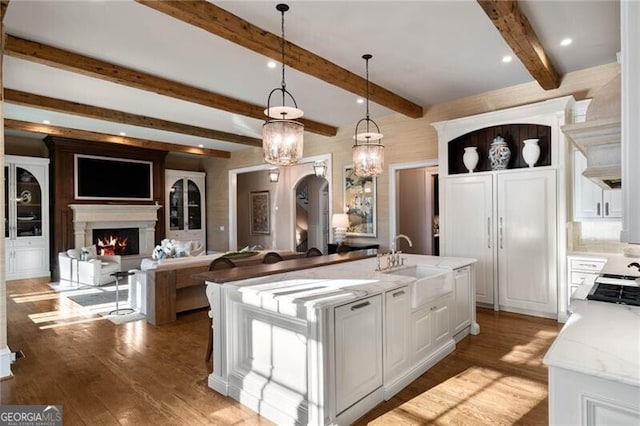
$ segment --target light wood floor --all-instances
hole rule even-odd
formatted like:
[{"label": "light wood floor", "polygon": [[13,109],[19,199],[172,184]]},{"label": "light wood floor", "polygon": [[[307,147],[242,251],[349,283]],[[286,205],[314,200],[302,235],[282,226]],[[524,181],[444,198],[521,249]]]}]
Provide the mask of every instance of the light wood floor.
[{"label": "light wood floor", "polygon": [[[21,350],[27,355],[12,366],[14,377],[0,382],[0,404],[63,404],[64,425],[212,425],[271,424],[238,403],[209,389],[206,383],[208,368],[204,362],[208,320],[206,309],[180,315],[176,323],[156,328],[142,321],[117,326],[95,315],[83,314],[76,305],[52,290],[40,279],[7,282],[8,342],[12,351]],[[378,406],[358,422],[389,425],[410,424],[456,424],[460,425],[547,424],[547,375],[541,359],[560,328],[555,321],[479,309],[478,316],[482,332],[459,343],[456,351],[390,400]]]}]

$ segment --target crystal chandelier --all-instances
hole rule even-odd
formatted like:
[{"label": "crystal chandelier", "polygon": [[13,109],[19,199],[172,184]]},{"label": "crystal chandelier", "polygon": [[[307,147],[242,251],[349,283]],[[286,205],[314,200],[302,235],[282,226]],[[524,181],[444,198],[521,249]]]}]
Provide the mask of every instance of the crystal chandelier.
[{"label": "crystal chandelier", "polygon": [[[361,57],[366,60],[366,76],[367,86],[366,91],[367,95],[366,100],[366,117],[358,121],[355,130],[353,150],[353,166],[355,174],[361,177],[376,176],[382,173],[384,164],[384,146],[382,143],[382,135],[377,124],[369,117],[369,80],[368,63],[372,56],[371,54],[366,54]],[[360,125],[366,125],[363,131],[359,132]],[[374,132],[372,127],[376,127]]]},{"label": "crystal chandelier", "polygon": [[[268,98],[267,107],[264,112],[267,118],[263,126],[263,153],[265,161],[271,164],[283,166],[295,164],[301,159],[303,152],[303,137],[304,125],[295,120],[303,115],[303,111],[297,108],[296,102],[290,92],[286,90],[285,75],[285,44],[284,21],[284,13],[289,10],[289,6],[285,4],[277,4],[276,9],[281,12],[281,25],[282,35],[281,39],[282,49],[282,76],[281,87],[276,88],[271,91]],[[271,98],[276,92],[280,92],[282,96],[282,106],[271,106]],[[294,107],[286,106],[285,99],[287,95],[292,99]]]}]

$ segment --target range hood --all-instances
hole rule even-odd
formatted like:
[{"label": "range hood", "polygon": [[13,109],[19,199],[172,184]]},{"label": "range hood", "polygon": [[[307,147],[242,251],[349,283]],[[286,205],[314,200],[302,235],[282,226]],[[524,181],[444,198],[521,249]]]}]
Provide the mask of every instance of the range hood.
[{"label": "range hood", "polygon": [[589,178],[604,189],[621,188],[621,118],[620,74],[619,74],[595,93],[588,108],[585,122],[565,125],[561,129],[585,156],[587,160],[587,167],[583,173],[585,177]]}]

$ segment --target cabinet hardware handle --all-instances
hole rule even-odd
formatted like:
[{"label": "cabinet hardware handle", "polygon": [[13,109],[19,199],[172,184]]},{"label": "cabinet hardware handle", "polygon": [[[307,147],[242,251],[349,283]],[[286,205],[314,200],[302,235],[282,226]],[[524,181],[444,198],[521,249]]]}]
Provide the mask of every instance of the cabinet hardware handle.
[{"label": "cabinet hardware handle", "polygon": [[598,266],[594,264],[582,263],[580,264],[579,265],[579,266],[586,267],[594,268]]},{"label": "cabinet hardware handle", "polygon": [[605,216],[609,216],[609,202],[605,202]]},{"label": "cabinet hardware handle", "polygon": [[599,201],[597,204],[597,215],[600,216],[601,212],[601,204]]},{"label": "cabinet hardware handle", "polygon": [[489,216],[487,219],[487,235],[488,241],[487,239],[488,248],[491,248],[491,219]]},{"label": "cabinet hardware handle", "polygon": [[392,297],[395,297],[405,294],[405,292],[406,291],[403,290],[399,291],[393,294]]},{"label": "cabinet hardware handle", "polygon": [[366,306],[370,305],[370,302],[368,301],[364,302],[353,306],[350,308],[352,312],[353,311],[362,308],[366,307]]},{"label": "cabinet hardware handle", "polygon": [[503,247],[503,219],[501,216],[499,219],[499,224],[500,240],[499,244],[501,250]]}]

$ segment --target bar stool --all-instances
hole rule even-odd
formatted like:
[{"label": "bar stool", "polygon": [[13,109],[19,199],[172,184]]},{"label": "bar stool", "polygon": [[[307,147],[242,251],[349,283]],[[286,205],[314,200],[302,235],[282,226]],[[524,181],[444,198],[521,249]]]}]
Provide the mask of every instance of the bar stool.
[{"label": "bar stool", "polygon": [[127,277],[136,273],[133,271],[120,271],[109,274],[115,278],[116,282],[116,309],[110,312],[109,311],[109,315],[113,314],[118,315],[124,315],[129,314],[134,312],[134,309],[130,308],[125,308],[119,309],[119,279]]}]

